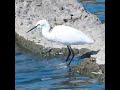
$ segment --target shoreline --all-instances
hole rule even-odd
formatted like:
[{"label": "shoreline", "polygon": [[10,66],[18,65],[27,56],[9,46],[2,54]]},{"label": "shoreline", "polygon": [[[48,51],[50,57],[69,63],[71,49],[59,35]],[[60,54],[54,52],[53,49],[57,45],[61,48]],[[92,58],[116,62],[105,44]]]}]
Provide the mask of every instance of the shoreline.
[{"label": "shoreline", "polygon": [[[82,31],[89,36],[95,40],[95,43],[91,45],[72,45],[73,50],[74,50],[76,55],[78,54],[82,55],[85,54],[83,59],[85,59],[79,65],[74,68],[78,68],[72,70],[76,70],[80,72],[85,72],[83,71],[89,72],[90,75],[97,74],[98,71],[102,72],[101,75],[97,75],[101,78],[104,78],[101,80],[106,81],[104,80],[105,74],[104,76],[105,71],[104,69],[98,68],[96,68],[102,66],[102,68],[105,68],[105,23],[101,23],[101,22],[98,17],[85,10],[83,6],[75,0],[65,0],[67,1],[62,0],[58,0],[54,1],[50,0],[46,0],[39,2],[35,0],[35,1],[26,0],[22,1],[16,0],[15,3],[15,10],[16,14],[15,21],[15,42],[19,44],[25,48],[35,53],[37,53],[43,56],[47,57],[51,56],[52,57],[59,55],[67,55],[68,53],[66,46],[59,43],[51,42],[45,39],[42,35],[39,30],[37,30],[33,31],[28,34],[26,34],[26,30],[27,31],[39,20],[44,18],[48,20],[52,28],[57,25],[67,25]],[[90,61],[92,57],[94,62]],[[83,69],[83,65],[84,67],[86,69]],[[92,52],[97,52],[95,53]]]}]

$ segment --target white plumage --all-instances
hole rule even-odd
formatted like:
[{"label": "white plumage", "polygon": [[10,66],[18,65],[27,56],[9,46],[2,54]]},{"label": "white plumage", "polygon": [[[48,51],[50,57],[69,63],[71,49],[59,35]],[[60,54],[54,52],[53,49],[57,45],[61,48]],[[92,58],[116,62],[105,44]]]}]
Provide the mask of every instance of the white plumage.
[{"label": "white plumage", "polygon": [[82,32],[78,30],[68,26],[60,25],[55,27],[54,27],[52,31],[49,33],[51,37],[51,38],[48,37],[47,39],[58,42],[60,42],[66,45],[73,45],[86,44],[90,44],[94,42],[92,39],[87,36]]}]

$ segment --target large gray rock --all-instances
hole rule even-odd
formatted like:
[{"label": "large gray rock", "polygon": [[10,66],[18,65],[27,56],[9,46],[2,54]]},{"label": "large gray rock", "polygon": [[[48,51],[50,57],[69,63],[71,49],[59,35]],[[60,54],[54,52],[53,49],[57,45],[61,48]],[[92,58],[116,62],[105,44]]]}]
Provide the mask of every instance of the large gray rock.
[{"label": "large gray rock", "polygon": [[[35,51],[40,53],[44,51],[47,47],[50,51],[50,49],[57,48],[57,50],[62,50],[60,49],[66,48],[66,46],[59,43],[51,42],[45,39],[42,35],[39,30],[36,29],[36,30],[29,32],[31,33],[25,33],[34,26],[38,20],[42,19],[46,19],[49,23],[51,27],[53,27],[57,25],[65,25],[70,26],[77,29],[82,31],[83,32],[87,35],[95,40],[95,43],[91,45],[76,45],[72,46],[72,48],[80,50],[82,48],[86,48],[90,50],[96,51],[101,50],[95,55],[93,55],[91,56],[96,58],[96,63],[101,64],[105,64],[105,24],[102,24],[98,17],[85,10],[82,4],[78,3],[77,0],[16,0],[15,3],[15,26],[16,38],[16,42],[20,44],[26,48],[31,49],[29,50]],[[67,51],[63,51],[64,54]]]}]

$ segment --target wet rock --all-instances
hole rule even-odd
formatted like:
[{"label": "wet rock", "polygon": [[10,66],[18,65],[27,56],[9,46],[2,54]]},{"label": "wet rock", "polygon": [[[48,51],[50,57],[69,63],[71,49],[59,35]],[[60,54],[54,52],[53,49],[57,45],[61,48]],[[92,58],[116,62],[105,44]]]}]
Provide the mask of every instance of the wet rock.
[{"label": "wet rock", "polygon": [[101,81],[101,82],[105,82],[105,65],[100,65],[96,63],[96,60],[92,61],[91,60],[90,58],[84,58],[79,64],[79,65],[72,67],[72,69],[74,72],[75,73],[76,72],[80,74],[84,74],[87,75],[92,78],[95,78]]}]

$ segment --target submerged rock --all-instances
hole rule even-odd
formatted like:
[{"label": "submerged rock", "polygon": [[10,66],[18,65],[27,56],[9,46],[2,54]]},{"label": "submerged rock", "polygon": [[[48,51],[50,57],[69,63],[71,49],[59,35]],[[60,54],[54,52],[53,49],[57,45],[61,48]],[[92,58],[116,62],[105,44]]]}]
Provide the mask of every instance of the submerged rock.
[{"label": "submerged rock", "polygon": [[94,58],[86,58],[82,60],[79,64],[79,65],[72,67],[73,73],[76,73],[88,75],[89,77],[98,79],[99,80],[102,82],[105,82],[105,65],[100,65],[95,62],[95,60],[91,60]]}]

